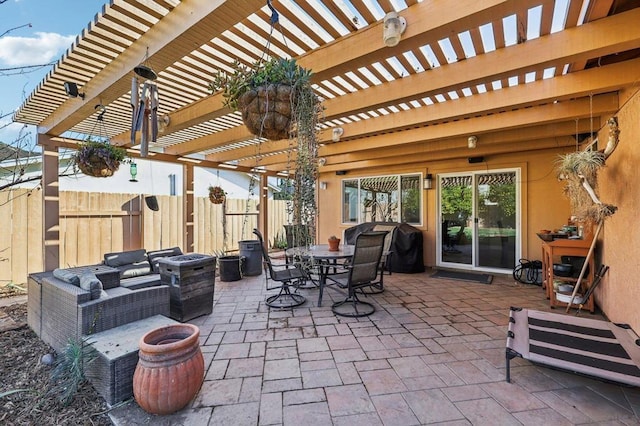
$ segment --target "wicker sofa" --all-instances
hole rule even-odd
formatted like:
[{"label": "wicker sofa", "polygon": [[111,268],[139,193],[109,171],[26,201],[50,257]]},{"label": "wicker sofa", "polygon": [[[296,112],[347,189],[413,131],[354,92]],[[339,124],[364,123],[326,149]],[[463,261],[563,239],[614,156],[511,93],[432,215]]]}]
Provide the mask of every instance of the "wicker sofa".
[{"label": "wicker sofa", "polygon": [[[28,282],[28,323],[38,336],[57,351],[61,351],[69,340],[100,332],[156,315],[170,316],[170,296],[169,287],[161,284],[156,262],[160,258],[183,253],[178,247],[146,253],[145,249],[105,254],[104,264],[58,270],[55,277],[53,271],[30,274]],[[66,278],[59,271],[81,274],[87,271],[96,273],[102,281],[102,291],[97,292],[86,289],[60,278]]]}]

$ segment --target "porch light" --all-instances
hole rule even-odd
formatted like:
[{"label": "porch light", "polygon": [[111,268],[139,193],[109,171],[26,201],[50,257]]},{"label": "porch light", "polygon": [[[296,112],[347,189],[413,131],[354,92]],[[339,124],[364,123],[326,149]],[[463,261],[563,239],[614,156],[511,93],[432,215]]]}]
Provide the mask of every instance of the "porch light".
[{"label": "porch light", "polygon": [[72,98],[79,97],[83,100],[85,99],[85,93],[83,93],[79,92],[78,85],[74,82],[64,82],[64,88],[65,92],[68,96]]},{"label": "porch light", "polygon": [[432,189],[433,187],[433,175],[431,174],[426,174],[425,179],[424,177],[423,188],[426,189]]},{"label": "porch light", "polygon": [[401,37],[402,33],[406,30],[406,22],[405,18],[398,16],[397,12],[389,12],[384,19],[383,34],[383,38],[384,44],[388,47],[393,47],[399,44]]},{"label": "porch light", "polygon": [[476,148],[478,139],[477,136],[473,135],[468,137],[468,148],[470,149],[474,149]]}]

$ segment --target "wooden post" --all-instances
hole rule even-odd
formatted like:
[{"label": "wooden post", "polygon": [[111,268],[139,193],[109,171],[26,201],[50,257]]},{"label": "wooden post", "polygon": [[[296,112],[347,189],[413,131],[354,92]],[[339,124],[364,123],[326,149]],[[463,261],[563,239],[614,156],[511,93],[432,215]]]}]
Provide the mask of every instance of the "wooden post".
[{"label": "wooden post", "polygon": [[37,138],[38,144],[42,146],[42,165],[43,227],[43,271],[49,271],[60,267],[60,227],[59,204],[59,182],[58,178],[59,162],[58,148],[52,144],[49,137],[43,134],[38,134]]},{"label": "wooden post", "polygon": [[263,236],[265,242],[268,246],[270,239],[269,235],[268,218],[269,213],[268,202],[268,178],[265,174],[261,174],[260,177],[258,195],[259,193],[258,206],[258,221],[257,225]]},{"label": "wooden post", "polygon": [[185,164],[183,167],[183,216],[184,220],[183,229],[183,242],[185,249],[185,253],[194,253],[194,247],[195,234],[194,223],[194,166],[191,164]]}]

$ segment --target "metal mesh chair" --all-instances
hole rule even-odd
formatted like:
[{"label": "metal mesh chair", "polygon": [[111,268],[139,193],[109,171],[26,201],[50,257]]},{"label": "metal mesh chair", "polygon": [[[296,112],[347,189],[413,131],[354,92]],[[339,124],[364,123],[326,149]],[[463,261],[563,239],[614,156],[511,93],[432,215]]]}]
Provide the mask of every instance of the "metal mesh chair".
[{"label": "metal mesh chair", "polygon": [[[291,264],[274,264],[271,260],[262,235],[258,229],[254,229],[253,233],[258,237],[262,251],[263,257],[263,262],[265,273],[267,290],[281,289],[277,295],[268,296],[265,302],[268,306],[281,309],[294,307],[302,304],[307,300],[301,295],[291,291],[291,286],[295,286],[305,279],[305,275],[303,270],[295,265]],[[280,283],[277,286],[269,287],[269,280]]]},{"label": "metal mesh chair", "polygon": [[347,289],[347,296],[344,300],[337,302],[332,305],[332,310],[336,315],[351,317],[358,317],[370,315],[375,311],[375,307],[370,303],[362,301],[358,298],[358,293],[362,288],[371,286],[378,276],[380,263],[384,246],[384,239],[388,231],[378,231],[360,233],[356,239],[353,257],[349,264],[344,267],[348,270],[344,275],[344,279],[336,277],[331,279],[339,286]]}]

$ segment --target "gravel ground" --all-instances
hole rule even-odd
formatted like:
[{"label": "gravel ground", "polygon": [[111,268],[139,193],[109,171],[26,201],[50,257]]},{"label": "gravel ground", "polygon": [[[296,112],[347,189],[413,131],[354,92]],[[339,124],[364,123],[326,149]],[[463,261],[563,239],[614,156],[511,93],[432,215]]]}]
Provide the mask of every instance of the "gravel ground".
[{"label": "gravel ground", "polygon": [[[0,325],[4,325],[6,329],[0,332],[0,425],[113,425],[106,414],[108,409],[104,400],[89,383],[84,383],[69,405],[63,406],[55,397],[46,394],[48,389],[51,367],[41,364],[42,355],[53,353],[53,349],[40,340],[27,325],[27,313],[26,302],[0,307]],[[0,299],[24,293],[5,288],[0,288]]]}]

